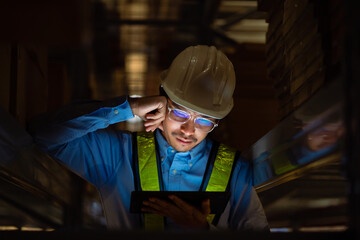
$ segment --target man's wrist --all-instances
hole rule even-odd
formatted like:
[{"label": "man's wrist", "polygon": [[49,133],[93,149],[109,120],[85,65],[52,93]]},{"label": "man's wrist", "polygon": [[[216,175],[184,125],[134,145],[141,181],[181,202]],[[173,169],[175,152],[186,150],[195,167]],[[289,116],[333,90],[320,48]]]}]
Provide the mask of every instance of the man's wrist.
[{"label": "man's wrist", "polygon": [[129,104],[134,116],[138,116],[138,103],[135,98],[130,98],[129,96],[128,100]]}]

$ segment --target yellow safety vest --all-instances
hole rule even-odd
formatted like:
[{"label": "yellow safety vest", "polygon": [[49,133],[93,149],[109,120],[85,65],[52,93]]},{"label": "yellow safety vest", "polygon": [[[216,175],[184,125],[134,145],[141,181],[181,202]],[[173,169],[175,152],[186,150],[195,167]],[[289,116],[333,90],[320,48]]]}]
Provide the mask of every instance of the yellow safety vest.
[{"label": "yellow safety vest", "polygon": [[[158,157],[157,143],[153,133],[149,132],[141,132],[139,133],[134,133],[133,137],[134,141],[133,152],[134,157],[133,162],[135,184],[135,188],[139,188],[139,182],[142,191],[160,191],[160,185],[162,185],[162,178],[157,161]],[[220,144],[217,149],[213,148],[214,153],[210,155],[205,173],[205,175],[210,174],[205,191],[214,191],[223,192],[227,191],[229,181],[231,177],[233,167],[236,153],[236,150],[223,144]],[[144,225],[146,230],[164,230],[164,217],[154,214],[144,214]],[[215,215],[210,213],[208,220],[211,224],[213,222]],[[213,164],[211,173],[208,173],[210,162]],[[216,157],[211,161],[212,156]],[[204,180],[201,187],[203,189]]]}]

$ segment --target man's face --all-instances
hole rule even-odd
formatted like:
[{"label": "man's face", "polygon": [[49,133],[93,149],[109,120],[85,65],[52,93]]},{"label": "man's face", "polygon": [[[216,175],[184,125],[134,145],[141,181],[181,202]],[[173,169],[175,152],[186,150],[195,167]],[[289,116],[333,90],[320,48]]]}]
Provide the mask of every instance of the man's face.
[{"label": "man's face", "polygon": [[188,109],[180,106],[174,103],[170,100],[168,100],[169,107],[178,109],[183,110],[191,114],[192,118],[185,123],[177,122],[172,120],[168,117],[169,111],[167,111],[165,119],[163,122],[163,129],[162,133],[165,138],[171,147],[172,146],[175,150],[183,152],[189,151],[201,142],[206,137],[208,133],[202,131],[196,128],[194,124],[194,118],[200,116],[204,117],[216,122],[216,119],[206,117]]}]

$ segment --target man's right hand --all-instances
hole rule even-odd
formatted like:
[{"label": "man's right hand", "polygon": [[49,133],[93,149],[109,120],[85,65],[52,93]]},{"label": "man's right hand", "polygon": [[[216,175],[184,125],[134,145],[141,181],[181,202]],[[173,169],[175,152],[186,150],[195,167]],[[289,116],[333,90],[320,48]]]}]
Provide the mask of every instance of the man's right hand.
[{"label": "man's right hand", "polygon": [[152,96],[154,97],[133,98],[129,98],[128,100],[133,113],[135,115],[143,119],[145,122],[144,124],[146,131],[155,131],[157,127],[163,131],[163,127],[162,123],[165,118],[167,109],[167,101],[166,97],[162,96]]}]

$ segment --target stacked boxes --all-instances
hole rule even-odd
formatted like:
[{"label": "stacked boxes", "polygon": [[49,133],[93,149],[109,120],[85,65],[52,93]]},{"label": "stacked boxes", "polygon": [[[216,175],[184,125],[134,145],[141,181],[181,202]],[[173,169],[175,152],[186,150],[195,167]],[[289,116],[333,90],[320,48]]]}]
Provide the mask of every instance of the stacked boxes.
[{"label": "stacked boxes", "polygon": [[266,38],[267,70],[269,76],[273,81],[280,106],[279,109],[281,119],[285,118],[306,101],[326,83],[339,74],[339,69],[334,72],[333,66],[339,63],[341,59],[341,50],[337,49],[342,45],[342,34],[339,30],[343,24],[343,13],[340,1],[336,0],[326,1],[326,5],[323,1],[300,0],[278,0],[268,1],[264,0],[259,2],[259,10],[268,12],[268,20],[269,26]]}]

